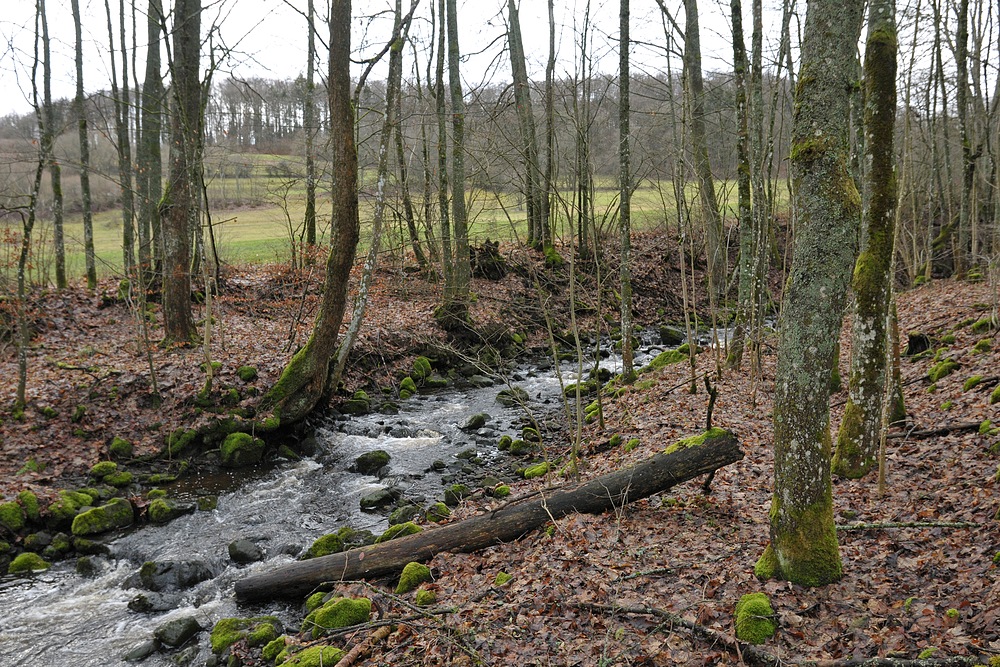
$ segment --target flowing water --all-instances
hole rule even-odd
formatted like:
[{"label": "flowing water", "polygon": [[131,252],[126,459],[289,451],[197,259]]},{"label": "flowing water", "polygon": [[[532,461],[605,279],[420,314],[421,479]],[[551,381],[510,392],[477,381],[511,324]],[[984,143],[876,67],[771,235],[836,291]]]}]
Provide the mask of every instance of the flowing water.
[{"label": "flowing water", "polygon": [[[90,578],[75,574],[73,561],[62,562],[29,578],[0,578],[0,664],[4,667],[104,667],[127,664],[122,657],[133,647],[150,640],[155,628],[172,619],[193,615],[205,630],[185,651],[191,665],[204,665],[209,655],[207,633],[221,617],[276,614],[294,633],[300,606],[281,603],[237,605],[233,593],[234,582],[252,573],[270,570],[293,559],[293,555],[322,535],[345,525],[378,533],[388,527],[384,515],[359,510],[360,497],[376,489],[391,485],[424,505],[440,498],[448,475],[468,473],[469,463],[454,456],[472,447],[486,463],[478,474],[491,473],[502,464],[495,444],[502,433],[517,437],[526,414],[522,408],[505,408],[494,400],[503,383],[490,387],[444,390],[403,401],[397,415],[374,414],[321,424],[315,433],[321,449],[315,457],[262,470],[189,478],[170,491],[173,497],[218,492],[218,508],[186,515],[163,526],[147,526],[110,540],[111,557],[93,557],[98,572]],[[128,602],[144,590],[130,587],[143,561],[203,560],[217,576],[180,592],[169,611],[145,614],[129,610]],[[561,419],[560,382],[548,363],[549,371],[523,365],[511,373],[510,381],[528,391],[531,411]],[[381,448],[392,456],[388,474],[379,479],[347,470],[359,454]],[[233,564],[228,555],[228,543],[243,538],[257,542],[265,552],[265,561],[246,566]],[[484,429],[468,434],[457,427],[467,417],[483,411],[492,417]],[[175,652],[161,651],[140,663],[150,667],[175,665]],[[645,345],[636,358],[637,366],[661,350]],[[561,366],[563,382],[575,381],[574,363]],[[603,366],[616,373],[617,356],[605,354]],[[446,462],[445,470],[430,470],[436,461]]]}]

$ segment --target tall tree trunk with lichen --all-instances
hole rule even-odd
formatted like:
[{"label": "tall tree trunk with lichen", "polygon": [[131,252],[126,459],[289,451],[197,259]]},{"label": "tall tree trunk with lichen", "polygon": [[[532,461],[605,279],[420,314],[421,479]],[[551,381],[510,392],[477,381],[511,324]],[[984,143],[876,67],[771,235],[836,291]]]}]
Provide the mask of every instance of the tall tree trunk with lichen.
[{"label": "tall tree trunk with lichen", "polygon": [[145,280],[158,275],[162,261],[161,224],[159,213],[159,201],[162,194],[162,170],[160,140],[165,93],[161,77],[160,61],[162,6],[161,0],[149,0],[147,14],[147,40],[146,63],[142,88],[140,117],[141,129],[136,150],[136,172],[138,201],[139,261]]},{"label": "tall tree trunk with lichen", "polygon": [[631,270],[631,174],[630,138],[629,41],[629,29],[630,11],[629,0],[621,0],[620,4],[619,77],[619,133],[620,197],[619,201],[620,247],[620,307],[622,342],[622,358],[623,376],[628,382],[634,377],[632,332],[633,332],[632,310],[633,306]]},{"label": "tall tree trunk with lichen", "polygon": [[853,275],[854,308],[848,400],[838,434],[831,468],[835,475],[859,479],[875,467],[878,454],[886,378],[887,345],[896,345],[896,339],[890,339],[889,308],[892,277],[890,271],[894,249],[897,189],[893,148],[896,108],[896,68],[897,42],[894,0],[871,0],[864,68],[865,103],[864,112],[864,172],[867,183],[868,200],[864,216],[862,247]]},{"label": "tall tree trunk with lichen", "polygon": [[729,352],[729,365],[736,368],[741,365],[744,346],[744,338],[750,316],[750,302],[751,260],[753,256],[753,238],[749,141],[748,94],[746,82],[749,65],[746,52],[742,21],[742,0],[730,0],[730,14],[732,23],[737,131],[736,153],[737,157],[737,215],[740,249],[738,279],[738,297],[736,325]]},{"label": "tall tree trunk with lichen", "polygon": [[[317,132],[315,101],[315,68],[316,50],[315,41],[314,0],[307,0],[307,61],[303,118],[305,134],[306,172],[306,199],[304,217],[306,244],[311,247],[317,243],[316,218],[316,185],[315,140]],[[305,252],[305,261],[311,262],[313,256],[311,252]]]},{"label": "tall tree trunk with lichen", "polygon": [[97,281],[92,208],[92,199],[90,181],[90,155],[88,123],[84,103],[82,26],[80,15],[79,0],[71,0],[71,10],[74,18],[75,32],[75,51],[76,93],[73,104],[77,119],[78,133],[80,148],[80,181],[84,239],[85,269],[88,289],[96,289]]},{"label": "tall tree trunk with lichen", "polygon": [[359,234],[357,179],[357,159],[354,130],[354,112],[351,101],[350,50],[351,0],[333,0],[329,19],[330,35],[329,96],[332,175],[332,242],[326,264],[325,287],[313,331],[306,345],[294,355],[275,384],[261,399],[260,412],[269,416],[263,421],[264,428],[271,429],[299,422],[313,410],[327,391],[330,365],[336,351],[338,335],[346,307],[350,271],[353,266]]},{"label": "tall tree trunk with lichen", "polygon": [[690,117],[690,134],[692,157],[698,185],[702,220],[705,229],[710,297],[713,301],[725,291],[727,264],[726,250],[723,226],[717,203],[706,141],[704,89],[700,43],[700,31],[697,0],[685,0],[685,35],[684,58],[685,81]]},{"label": "tall tree trunk with lichen", "polygon": [[47,165],[49,170],[52,195],[52,216],[56,287],[63,290],[67,285],[64,233],[63,198],[61,175],[61,167],[54,150],[55,136],[55,112],[51,91],[52,65],[46,5],[44,0],[39,0],[38,5],[42,31],[43,63],[43,112],[47,118],[40,134],[41,151],[47,156]]},{"label": "tall tree trunk with lichen", "polygon": [[[118,163],[119,188],[121,199],[123,270],[126,276],[133,276],[135,267],[134,210],[134,201],[132,183],[132,165],[129,126],[129,93],[127,63],[127,49],[122,35],[120,39],[122,66],[122,84],[119,88],[115,62],[114,35],[111,11],[109,1],[105,0],[109,46],[111,50],[111,88],[114,105],[116,136],[116,148]],[[124,15],[120,11],[120,21],[124,21]]]},{"label": "tall tree trunk with lichen", "polygon": [[187,345],[195,336],[195,329],[191,305],[191,232],[199,217],[201,194],[198,186],[200,169],[197,163],[202,123],[201,89],[199,74],[200,46],[201,0],[176,0],[174,8],[173,59],[171,65],[173,101],[171,119],[171,146],[170,179],[160,205],[163,239],[163,282],[162,299],[165,341]]},{"label": "tall tree trunk with lichen", "polygon": [[794,241],[793,260],[780,323],[773,418],[774,430],[775,480],[770,514],[770,543],[754,568],[760,578],[774,577],[809,586],[823,585],[840,579],[842,568],[834,523],[830,466],[831,444],[829,425],[830,370],[834,359],[834,342],[839,336],[852,263],[855,257],[861,200],[848,169],[848,97],[864,4],[862,0],[814,0],[808,5],[792,131],[791,164],[798,224]]}]

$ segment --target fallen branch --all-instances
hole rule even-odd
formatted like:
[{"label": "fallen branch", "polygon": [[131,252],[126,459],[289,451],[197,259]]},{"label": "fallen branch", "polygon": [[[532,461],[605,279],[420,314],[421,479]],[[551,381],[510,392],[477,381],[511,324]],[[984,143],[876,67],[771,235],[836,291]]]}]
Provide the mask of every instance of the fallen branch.
[{"label": "fallen branch", "polygon": [[982,422],[961,422],[957,423],[947,424],[939,428],[923,430],[906,431],[888,434],[887,439],[901,439],[910,438],[919,439],[944,435],[959,431],[978,431]]},{"label": "fallen branch", "polygon": [[543,490],[536,494],[541,498],[515,499],[490,512],[387,542],[286,565],[268,573],[248,577],[237,582],[235,588],[237,597],[244,600],[301,597],[320,586],[328,586],[335,582],[378,577],[396,573],[411,561],[427,561],[440,552],[472,552],[493,545],[516,540],[541,525],[575,512],[596,514],[622,507],[627,503],[665,491],[676,485],[740,460],[743,456],[733,433],[715,428],[700,444],[692,443],[669,453],[660,453],[629,468],[604,475],[584,483]]},{"label": "fallen branch", "polygon": [[973,522],[949,522],[945,521],[931,522],[916,521],[912,522],[890,522],[860,523],[845,525],[836,525],[837,531],[851,531],[874,530],[904,528],[955,528],[959,529],[972,528],[979,528],[981,524]]},{"label": "fallen branch", "polygon": [[336,663],[335,667],[352,667],[359,660],[371,652],[374,647],[377,643],[386,639],[391,634],[392,630],[391,626],[383,626],[375,631],[364,641],[353,648]]}]

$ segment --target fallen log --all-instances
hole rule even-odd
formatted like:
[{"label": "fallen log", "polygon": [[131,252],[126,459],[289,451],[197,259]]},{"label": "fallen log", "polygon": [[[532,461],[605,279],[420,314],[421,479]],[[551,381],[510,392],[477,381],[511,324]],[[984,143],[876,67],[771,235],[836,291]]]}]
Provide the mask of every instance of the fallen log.
[{"label": "fallen log", "polygon": [[546,489],[511,501],[487,513],[390,541],[286,565],[267,573],[250,576],[235,583],[236,596],[242,600],[301,597],[320,587],[340,581],[380,577],[398,572],[410,561],[427,561],[440,552],[472,552],[496,544],[515,540],[547,522],[572,513],[601,513],[667,490],[676,485],[740,460],[743,455],[732,432],[716,428],[701,435],[680,442],[660,453],[626,469],[607,474],[583,483]]}]

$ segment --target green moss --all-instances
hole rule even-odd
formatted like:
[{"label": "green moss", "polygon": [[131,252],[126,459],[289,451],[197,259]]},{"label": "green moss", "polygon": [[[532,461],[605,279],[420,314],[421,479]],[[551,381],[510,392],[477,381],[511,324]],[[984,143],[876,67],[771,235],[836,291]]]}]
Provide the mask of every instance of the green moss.
[{"label": "green moss", "polygon": [[496,401],[506,407],[515,407],[525,404],[529,399],[527,392],[522,388],[517,386],[502,390],[496,395]]},{"label": "green moss", "polygon": [[75,516],[72,523],[72,533],[76,536],[83,536],[100,533],[129,526],[133,523],[134,516],[132,506],[128,500],[121,498],[115,498],[106,505],[85,511]]},{"label": "green moss", "polygon": [[249,466],[261,461],[265,446],[263,440],[254,437],[247,433],[238,432],[227,435],[220,448],[221,462],[223,466],[232,468]]},{"label": "green moss", "polygon": [[319,608],[308,614],[302,625],[302,632],[311,632],[313,637],[321,636],[328,630],[346,627],[367,622],[371,612],[371,600],[367,598],[350,598],[336,597],[327,601]]},{"label": "green moss", "polygon": [[556,269],[560,268],[564,265],[565,261],[552,245],[547,245],[543,248],[545,268]]},{"label": "green moss", "polygon": [[958,620],[960,617],[960,613],[958,609],[954,608],[951,608],[946,611],[946,618],[953,620]]},{"label": "green moss", "polygon": [[167,455],[170,457],[178,457],[187,453],[196,445],[197,433],[194,429],[186,429],[181,428],[176,430],[167,437]]},{"label": "green moss", "polygon": [[499,440],[497,446],[498,450],[503,451],[509,450],[513,440],[510,435],[504,434]]},{"label": "green moss", "polygon": [[769,602],[767,595],[761,592],[743,595],[735,607],[735,626],[737,638],[754,645],[762,644],[768,639],[774,635],[777,629],[777,624],[774,618],[774,612]]},{"label": "green moss", "polygon": [[413,369],[410,376],[413,380],[422,381],[431,375],[432,369],[430,360],[424,356],[419,356],[414,359],[413,365]]},{"label": "green moss", "polygon": [[263,616],[251,618],[222,618],[214,626],[210,636],[210,642],[213,653],[220,654],[236,642],[245,639],[250,647],[262,646],[276,639],[282,633],[282,624],[276,616]]},{"label": "green moss", "polygon": [[636,449],[640,444],[639,438],[631,438],[624,446],[625,451],[632,451]]},{"label": "green moss", "polygon": [[924,274],[920,274],[914,279],[913,284],[914,287],[918,287],[929,282],[930,279]]},{"label": "green moss", "polygon": [[132,473],[127,471],[117,471],[103,477],[103,482],[117,488],[125,488],[132,484],[134,477]]},{"label": "green moss", "polygon": [[21,507],[27,519],[37,522],[40,518],[40,510],[38,498],[34,493],[29,490],[23,490],[18,493],[17,500]]},{"label": "green moss", "polygon": [[258,372],[255,367],[246,365],[248,366],[242,366],[237,369],[237,374],[240,379],[245,382],[252,382],[258,378]]},{"label": "green moss", "polygon": [[287,638],[283,635],[266,644],[262,650],[262,657],[264,660],[273,664],[278,655],[285,649]]},{"label": "green moss", "polygon": [[285,660],[277,664],[277,667],[329,667],[336,664],[344,657],[345,653],[343,650],[332,646],[312,646],[301,651],[287,656]]},{"label": "green moss", "polygon": [[985,317],[973,323],[971,329],[974,334],[979,334],[987,332],[992,329],[994,325],[992,317]]},{"label": "green moss", "polygon": [[982,375],[974,375],[967,379],[963,384],[963,392],[967,392],[979,385],[984,379]]},{"label": "green moss", "polygon": [[551,465],[547,462],[543,462],[529,466],[525,469],[523,475],[524,479],[532,479],[545,476],[551,469]]},{"label": "green moss", "polygon": [[931,658],[938,649],[937,647],[928,647],[923,650],[918,654],[917,659],[920,660],[925,660]]},{"label": "green moss", "polygon": [[48,506],[48,513],[52,520],[57,525],[68,525],[78,513],[82,507],[87,506],[92,504],[93,500],[89,495],[72,491],[59,491],[60,498]]},{"label": "green moss", "polygon": [[86,406],[81,405],[77,405],[73,413],[70,418],[72,423],[80,423],[83,419],[86,414],[87,410]]},{"label": "green moss", "polygon": [[998,385],[991,393],[989,400],[989,404],[992,405],[1000,402],[1000,385]]},{"label": "green moss", "polygon": [[516,456],[520,456],[528,454],[535,451],[536,447],[534,443],[529,442],[522,439],[516,439],[511,442],[509,449],[509,454]]},{"label": "green moss", "polygon": [[609,446],[613,447],[617,447],[621,445],[623,438],[620,433],[616,433],[611,436],[608,442]]},{"label": "green moss", "polygon": [[974,354],[984,354],[992,350],[991,344],[991,340],[987,338],[979,340],[973,347],[971,352]]},{"label": "green moss", "polygon": [[731,433],[725,429],[714,427],[713,428],[700,434],[683,439],[676,442],[664,450],[664,454],[672,454],[688,448],[700,446],[704,445],[706,441],[721,438],[731,437]]},{"label": "green moss", "polygon": [[168,484],[176,481],[176,476],[174,475],[162,473],[154,473],[147,478],[147,483],[155,485],[162,484]]},{"label": "green moss", "polygon": [[937,389],[937,387],[936,383],[931,383],[933,384],[929,385],[926,391],[928,393],[935,393]]},{"label": "green moss", "polygon": [[511,490],[508,485],[500,485],[493,489],[493,497],[499,499],[505,498],[510,496]]},{"label": "green moss", "polygon": [[501,571],[496,576],[493,585],[499,587],[503,586],[513,580],[515,578],[511,574]]},{"label": "green moss", "polygon": [[0,524],[15,533],[23,529],[25,522],[25,514],[21,505],[13,501],[0,504]]},{"label": "green moss", "polygon": [[945,359],[932,366],[928,373],[928,377],[931,382],[935,383],[955,371],[959,366],[959,364],[950,358],[949,359]]},{"label": "green moss", "polygon": [[25,552],[18,555],[8,566],[8,574],[20,574],[49,569],[50,564],[44,560],[38,554],[31,552]]},{"label": "green moss", "polygon": [[946,400],[945,402],[941,404],[940,409],[944,411],[946,411],[951,410],[954,406],[954,402],[951,400]]},{"label": "green moss", "polygon": [[[658,370],[666,367],[675,364],[688,360],[689,356],[689,349],[682,350],[680,348],[672,350],[666,350],[662,352],[655,357],[647,364],[640,369],[638,373],[643,374],[654,370]],[[689,347],[685,344],[684,348]]]},{"label": "green moss", "polygon": [[839,580],[842,574],[842,565],[837,544],[836,529],[832,519],[832,497],[794,512],[783,510],[779,496],[773,495],[769,515],[772,527],[782,521],[790,527],[786,530],[772,530],[780,544],[781,550],[780,556],[773,542],[767,547],[755,566],[755,575],[761,579],[778,578],[809,587],[820,586]]},{"label": "green moss", "polygon": [[166,491],[158,488],[155,488],[148,491],[146,495],[147,499],[152,500],[164,498],[168,495]]},{"label": "green moss", "polygon": [[453,484],[445,491],[444,498],[445,504],[449,506],[457,506],[462,499],[466,497],[471,493],[471,489],[466,484]]},{"label": "green moss", "polygon": [[59,413],[53,408],[49,406],[44,406],[39,409],[39,412],[47,419],[52,419],[57,417]]},{"label": "green moss", "polygon": [[404,523],[395,525],[390,527],[375,540],[376,544],[389,541],[396,538],[417,533],[422,532],[423,528],[412,522],[406,522]]},{"label": "green moss", "polygon": [[109,446],[109,450],[112,457],[120,459],[132,458],[134,452],[134,448],[131,442],[123,438],[115,436]]},{"label": "green moss", "polygon": [[35,473],[44,471],[45,467],[45,464],[40,464],[33,458],[29,458],[19,470],[15,474],[19,476],[28,473]]},{"label": "green moss", "polygon": [[437,595],[435,591],[430,589],[418,589],[415,595],[415,604],[418,606],[429,606],[435,604],[437,601]]},{"label": "green moss", "polygon": [[956,338],[954,334],[946,334],[940,338],[940,343],[944,345],[951,345],[956,342]]},{"label": "green moss", "polygon": [[402,595],[415,590],[421,583],[433,581],[430,569],[426,565],[416,562],[410,562],[404,567],[395,591],[396,595]]},{"label": "green moss", "polygon": [[347,547],[347,543],[351,538],[355,536],[355,531],[351,528],[345,525],[335,533],[325,535],[314,541],[303,557],[307,559],[314,558],[344,551]]},{"label": "green moss", "polygon": [[426,511],[426,516],[427,520],[436,523],[442,521],[450,516],[450,509],[442,502],[436,502],[428,507]]},{"label": "green moss", "polygon": [[399,394],[400,398],[404,400],[412,396],[417,393],[417,387],[412,377],[407,376],[403,378],[400,384]]}]

